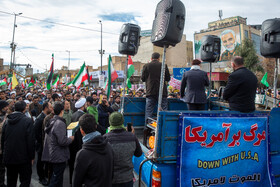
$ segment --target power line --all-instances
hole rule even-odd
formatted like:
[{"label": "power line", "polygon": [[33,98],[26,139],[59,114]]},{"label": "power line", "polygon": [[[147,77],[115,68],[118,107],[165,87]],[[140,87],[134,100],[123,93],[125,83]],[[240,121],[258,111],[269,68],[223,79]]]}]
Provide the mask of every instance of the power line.
[{"label": "power line", "polygon": [[[51,21],[43,20],[39,19],[26,16],[21,15],[17,17],[20,17],[32,20],[43,22],[49,23],[62,26],[74,28],[84,30],[95,32],[101,32],[101,31],[93,29],[86,28],[77,26],[70,25],[62,23],[59,23]],[[3,11],[0,10],[0,13],[11,15],[13,15],[15,14]],[[114,35],[120,35],[116,33],[106,32],[102,31],[104,32],[102,33]]]},{"label": "power line", "polygon": [[18,49],[25,58],[32,64],[43,70],[44,70],[46,69],[38,65],[31,60],[30,59],[30,58],[25,55],[22,51],[21,49]]}]

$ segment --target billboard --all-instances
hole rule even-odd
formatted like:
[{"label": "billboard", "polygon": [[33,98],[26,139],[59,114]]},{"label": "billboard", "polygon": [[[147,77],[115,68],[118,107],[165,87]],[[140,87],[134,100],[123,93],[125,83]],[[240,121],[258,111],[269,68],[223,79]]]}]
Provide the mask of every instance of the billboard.
[{"label": "billboard", "polygon": [[238,24],[237,26],[227,27],[228,28],[219,29],[202,33],[195,34],[194,43],[195,41],[195,58],[200,58],[201,42],[202,37],[206,35],[215,35],[220,37],[221,39],[221,53],[219,61],[228,61],[235,55],[237,47],[241,44],[240,28]]}]

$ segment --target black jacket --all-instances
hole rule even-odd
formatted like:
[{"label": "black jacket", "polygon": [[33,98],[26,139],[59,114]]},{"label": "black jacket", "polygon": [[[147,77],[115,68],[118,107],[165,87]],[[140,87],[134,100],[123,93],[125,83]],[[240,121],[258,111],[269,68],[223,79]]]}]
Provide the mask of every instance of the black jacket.
[{"label": "black jacket", "polygon": [[142,150],[140,144],[138,140],[134,134],[130,132],[128,132],[124,129],[116,129],[104,135],[108,140],[112,147],[114,152],[114,171],[113,184],[125,183],[133,180],[133,167],[132,158],[133,156],[140,157],[142,154]]},{"label": "black jacket", "polygon": [[228,82],[223,95],[224,99],[229,101],[230,109],[233,110],[243,112],[253,112],[255,109],[255,98],[257,86],[257,82],[258,82],[257,78],[251,71],[244,67],[242,67],[233,72],[229,77]]},{"label": "black jacket", "polygon": [[6,121],[3,127],[1,142],[3,153],[3,160],[4,164],[22,164],[31,163],[31,160],[33,160],[35,156],[35,141],[33,129],[33,123],[31,119],[31,118],[26,117],[23,113],[19,112],[14,112],[6,117],[8,118]]},{"label": "black jacket", "polygon": [[79,110],[77,110],[77,111],[73,113],[71,120],[71,122],[75,122],[79,121],[79,119],[84,113],[85,115],[85,113]]},{"label": "black jacket", "polygon": [[82,149],[78,152],[76,157],[74,170],[72,186],[75,187],[83,187],[83,183],[85,187],[112,187],[113,163],[113,151],[110,145],[102,136],[98,136],[89,142],[84,143]]},{"label": "black jacket", "polygon": [[[162,63],[156,60],[154,60],[149,63],[144,65],[141,78],[143,82],[146,82],[146,97],[152,96],[157,97],[158,97],[159,93],[160,82],[161,76],[160,78],[161,72]],[[165,71],[165,81],[163,91],[163,96],[166,97],[167,97],[167,86],[166,82],[169,82],[170,80],[170,74],[167,66],[166,64]]]},{"label": "black jacket", "polygon": [[43,130],[44,132],[43,123],[46,116],[42,111],[41,113],[36,119],[34,123],[34,131],[36,143],[36,151],[38,152],[42,152],[43,150]]},{"label": "black jacket", "polygon": [[109,126],[109,113],[115,112],[114,111],[110,106],[108,107],[104,105],[100,104],[99,104],[97,109],[98,109],[99,124],[102,128],[107,129]]},{"label": "black jacket", "polygon": [[[206,103],[207,100],[206,99],[205,87],[208,86],[209,86],[209,80],[206,72],[197,69],[193,69],[184,73],[183,76],[181,83],[181,91],[180,89],[181,98],[185,97],[184,98],[187,103],[191,103],[200,104]],[[186,90],[186,94],[185,92],[185,88],[187,88]]]}]

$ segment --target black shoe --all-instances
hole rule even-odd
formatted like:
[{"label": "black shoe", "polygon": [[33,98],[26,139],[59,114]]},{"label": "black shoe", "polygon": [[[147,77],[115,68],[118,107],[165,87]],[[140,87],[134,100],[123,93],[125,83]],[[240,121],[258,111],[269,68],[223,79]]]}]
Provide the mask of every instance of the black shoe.
[{"label": "black shoe", "polygon": [[48,186],[48,180],[46,178],[42,178],[44,179],[39,180],[39,183],[45,186]]}]

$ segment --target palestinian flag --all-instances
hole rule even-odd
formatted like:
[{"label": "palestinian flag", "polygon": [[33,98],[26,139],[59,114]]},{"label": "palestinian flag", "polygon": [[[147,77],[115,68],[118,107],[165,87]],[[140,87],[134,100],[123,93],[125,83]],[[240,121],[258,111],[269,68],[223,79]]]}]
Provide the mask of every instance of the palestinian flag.
[{"label": "palestinian flag", "polygon": [[6,76],[4,79],[0,81],[0,86],[7,85],[7,81]]},{"label": "palestinian flag", "polygon": [[53,76],[53,70],[54,72],[53,68],[54,58],[54,54],[52,54],[52,62],[49,72],[47,80],[47,89],[50,90],[51,89],[51,85]]},{"label": "palestinian flag", "polygon": [[88,75],[86,70],[85,61],[77,75],[75,77],[73,81],[72,82],[73,85],[78,89],[79,89],[81,85],[84,81],[88,80]]},{"label": "palestinian flag", "polygon": [[35,81],[33,77],[34,76],[32,76],[30,81],[28,85],[28,88],[32,86],[34,86]]},{"label": "palestinian flag", "polygon": [[107,95],[107,98],[109,98],[111,89],[111,85],[114,80],[118,78],[118,74],[117,73],[114,69],[112,62],[112,59],[110,54],[109,56],[108,69],[108,73],[105,85],[105,91]]},{"label": "palestinian flag", "polygon": [[53,84],[52,85],[57,88],[59,84],[59,76],[57,76],[57,77]]},{"label": "palestinian flag", "polygon": [[127,86],[130,90],[131,86],[130,77],[132,76],[135,71],[135,70],[132,59],[131,60],[131,56],[129,56],[128,59],[128,64],[127,79]]}]

